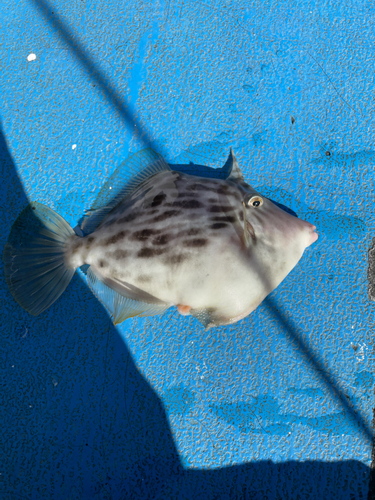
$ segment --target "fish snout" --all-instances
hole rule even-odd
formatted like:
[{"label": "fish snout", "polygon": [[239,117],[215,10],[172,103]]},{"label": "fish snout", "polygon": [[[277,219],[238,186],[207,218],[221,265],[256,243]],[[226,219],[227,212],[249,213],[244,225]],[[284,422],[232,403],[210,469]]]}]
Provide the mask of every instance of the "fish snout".
[{"label": "fish snout", "polygon": [[307,225],[308,235],[309,235],[307,247],[314,243],[318,239],[319,235],[315,232],[317,228],[316,227],[316,226],[310,223],[306,222],[304,223]]}]

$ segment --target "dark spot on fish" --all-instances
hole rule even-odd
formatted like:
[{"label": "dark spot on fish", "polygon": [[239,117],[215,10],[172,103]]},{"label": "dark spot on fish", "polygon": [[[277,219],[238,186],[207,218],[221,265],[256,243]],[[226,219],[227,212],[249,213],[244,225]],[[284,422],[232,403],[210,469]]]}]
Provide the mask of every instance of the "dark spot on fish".
[{"label": "dark spot on fish", "polygon": [[233,208],[234,207],[230,206],[213,205],[209,208],[209,212],[214,213],[226,212],[233,211]]},{"label": "dark spot on fish", "polygon": [[218,192],[221,194],[227,193],[229,189],[229,186],[226,184],[221,184],[219,188],[218,187]]},{"label": "dark spot on fish", "polygon": [[112,258],[119,260],[127,258],[129,256],[129,252],[125,250],[119,249],[109,253],[108,255]]},{"label": "dark spot on fish", "polygon": [[105,261],[101,259],[98,264],[99,264],[99,267],[102,268],[107,266],[108,265],[106,261],[105,263]]},{"label": "dark spot on fish", "polygon": [[138,275],[137,281],[141,283],[146,283],[151,281],[151,276],[147,275],[140,275],[139,277]]},{"label": "dark spot on fish", "polygon": [[138,241],[144,241],[148,239],[148,238],[157,234],[161,231],[159,230],[147,229],[143,229],[132,234],[130,238],[130,239]]},{"label": "dark spot on fish", "polygon": [[166,263],[171,264],[179,264],[186,260],[187,256],[186,256],[182,254],[178,254],[180,255],[175,255],[167,258],[169,259],[166,262]]},{"label": "dark spot on fish", "polygon": [[159,206],[164,202],[166,198],[166,194],[164,193],[159,193],[159,194],[155,196],[151,204],[151,207],[155,207]]},{"label": "dark spot on fish", "polygon": [[291,123],[294,124],[295,123],[295,119],[292,115],[291,117]]},{"label": "dark spot on fish", "polygon": [[196,228],[193,228],[189,229],[186,233],[186,235],[190,236],[194,236],[200,233],[201,233],[201,229]]},{"label": "dark spot on fish", "polygon": [[205,246],[208,242],[208,240],[203,238],[194,238],[196,239],[187,240],[184,242],[185,246],[190,247],[201,247]]},{"label": "dark spot on fish", "polygon": [[87,248],[94,242],[95,238],[93,236],[89,236],[86,240],[86,246]]},{"label": "dark spot on fish", "polygon": [[72,245],[72,252],[74,252],[78,250],[82,245],[83,241],[82,239],[78,240]]},{"label": "dark spot on fish", "polygon": [[152,219],[152,222],[158,222],[163,221],[169,218],[179,215],[181,212],[178,210],[168,210],[161,213],[161,214],[157,216]]},{"label": "dark spot on fish", "polygon": [[219,223],[215,223],[211,225],[211,229],[218,230],[216,229],[221,229],[229,226],[228,225],[228,224],[224,222],[217,222]]},{"label": "dark spot on fish", "polygon": [[193,199],[188,200],[175,201],[172,206],[175,206],[188,209],[194,209],[201,208],[204,206],[200,201]]},{"label": "dark spot on fish", "polygon": [[138,252],[137,256],[141,258],[148,258],[157,256],[163,253],[167,250],[163,249],[147,248],[143,248]]},{"label": "dark spot on fish", "polygon": [[233,223],[237,220],[236,219],[234,216],[230,216],[228,215],[226,216],[217,216],[212,218],[212,221],[215,222],[222,222]]},{"label": "dark spot on fish", "polygon": [[217,199],[215,198],[210,198],[207,200],[211,203],[217,203]]},{"label": "dark spot on fish", "polygon": [[164,245],[168,243],[172,238],[172,236],[167,234],[161,234],[152,240],[152,243],[155,245]]},{"label": "dark spot on fish", "polygon": [[123,230],[118,233],[104,240],[104,245],[108,245],[116,243],[125,237],[127,233]]},{"label": "dark spot on fish", "polygon": [[326,151],[325,155],[328,157],[331,156],[331,152],[330,151]]}]

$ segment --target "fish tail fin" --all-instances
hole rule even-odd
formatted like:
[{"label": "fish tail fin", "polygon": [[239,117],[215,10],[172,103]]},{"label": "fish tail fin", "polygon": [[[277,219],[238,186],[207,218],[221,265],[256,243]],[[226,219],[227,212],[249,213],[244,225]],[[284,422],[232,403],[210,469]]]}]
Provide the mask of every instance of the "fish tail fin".
[{"label": "fish tail fin", "polygon": [[37,202],[31,202],[23,211],[14,223],[4,249],[3,256],[6,282],[14,298],[26,311],[35,316],[41,313],[55,302],[66,289],[74,274],[76,268],[69,264],[66,254],[67,241],[75,234],[73,230],[65,220],[51,209]]}]

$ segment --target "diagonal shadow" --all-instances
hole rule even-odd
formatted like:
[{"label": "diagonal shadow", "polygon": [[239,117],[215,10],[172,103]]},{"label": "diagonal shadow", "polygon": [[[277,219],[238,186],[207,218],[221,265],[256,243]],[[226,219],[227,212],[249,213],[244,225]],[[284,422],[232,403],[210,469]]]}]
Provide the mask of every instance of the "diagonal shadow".
[{"label": "diagonal shadow", "polygon": [[[156,149],[149,135],[134,119],[128,109],[128,105],[117,93],[114,87],[110,84],[102,71],[100,71],[87,52],[77,41],[72,32],[56,14],[52,14],[52,10],[48,3],[43,0],[29,0],[34,3],[42,14],[54,28],[69,47],[91,77],[96,81],[108,102],[113,106],[126,124],[141,131],[141,135],[146,145]],[[322,364],[316,356],[312,354],[302,340],[294,325],[283,316],[275,305],[271,303],[270,308],[277,319],[281,323],[291,339],[296,342],[303,355],[310,362],[332,392],[339,400],[348,415],[353,416],[353,410],[348,404],[345,397],[332,376],[326,374]],[[54,315],[61,318],[61,314],[66,308],[62,302],[52,308],[52,312],[47,315],[53,328],[59,329],[59,325]],[[23,320],[24,324],[31,325],[32,323],[39,328],[38,320],[31,320],[19,313],[19,307],[16,314],[19,320],[21,316],[21,323],[17,323],[16,327],[12,326],[14,332],[18,331]],[[108,324],[108,318],[102,308],[103,317],[100,324],[112,334],[118,336],[116,330]],[[87,299],[87,292],[76,277],[72,288],[85,296],[85,299],[92,303],[91,299]],[[17,176],[9,153],[5,152],[3,157],[8,157],[4,164],[13,166],[12,183],[16,183]],[[19,193],[19,197],[26,205],[26,197],[22,190],[20,182],[14,192]],[[366,436],[370,439],[373,435],[367,425],[363,426]],[[79,315],[81,311],[69,304],[72,314]],[[164,415],[162,426],[168,429],[168,425]],[[125,347],[125,356],[128,360],[132,358]],[[95,301],[95,307],[91,305],[92,310],[102,307]],[[176,449],[171,444],[172,455],[176,456]],[[10,200],[13,206],[19,205],[19,201]],[[41,323],[47,331],[49,323]],[[6,301],[7,305],[12,299],[9,294]],[[179,465],[178,454],[174,465]],[[127,362],[134,365],[133,370],[137,371],[132,360]],[[1,144],[6,144],[2,135]],[[158,397],[154,393],[152,398]],[[82,334],[86,333],[83,327]],[[9,206],[7,201],[5,206]],[[9,317],[6,313],[4,317]]]},{"label": "diagonal shadow", "polygon": [[[137,122],[135,117],[128,111],[128,106],[121,96],[117,93],[114,87],[110,84],[108,79],[98,67],[70,29],[56,13],[56,8],[52,13],[52,8],[46,0],[30,0],[38,9],[43,16],[53,27],[72,52],[82,65],[88,74],[99,86],[107,100],[118,112],[122,120],[131,125],[135,124],[144,140],[146,146],[155,147],[147,131]],[[270,310],[282,325],[288,336],[298,347],[303,356],[314,368],[331,393],[340,403],[350,419],[355,419],[367,439],[372,440],[374,436],[373,432],[362,416],[351,407],[335,379],[324,369],[323,364],[313,352],[307,347],[298,331],[291,321],[287,319],[276,305],[273,299],[268,298],[266,302]],[[188,173],[190,165],[183,165],[181,171]],[[196,166],[191,166],[192,170],[197,171]],[[222,175],[219,170],[217,176]]]},{"label": "diagonal shadow", "polygon": [[[2,340],[0,350],[1,389],[0,396],[0,421],[2,425],[0,452],[1,474],[0,492],[2,500],[65,499],[158,500],[216,500],[227,499],[250,500],[284,498],[295,499],[304,498],[332,500],[343,498],[363,499],[368,491],[369,468],[358,461],[323,462],[315,461],[274,463],[270,461],[261,461],[211,470],[190,470],[182,467],[171,433],[165,411],[159,398],[138,370],[127,347],[101,305],[76,274],[67,290],[49,310],[37,317],[32,317],[15,303],[6,286],[2,266],[0,272],[0,313],[2,320]],[[3,214],[0,235],[3,248],[12,223],[28,202],[0,126],[0,169],[3,181],[0,187]]]},{"label": "diagonal shadow", "polygon": [[133,132],[137,131],[139,138],[143,141],[144,145],[162,153],[161,148],[155,144],[147,130],[141,124],[130,110],[130,105],[120,94],[110,82],[104,73],[94,61],[86,50],[79,41],[77,36],[74,34],[72,29],[56,14],[56,10],[46,0],[28,0],[35,5],[41,14],[51,25],[71,51],[87,74],[96,84],[109,104],[115,109],[123,123]]},{"label": "diagonal shadow", "polygon": [[327,388],[333,398],[340,403],[344,410],[349,421],[357,423],[358,428],[366,439],[372,442],[374,438],[374,432],[363,417],[360,411],[356,411],[350,403],[332,374],[324,367],[323,363],[303,339],[302,334],[294,323],[292,319],[287,317],[282,311],[273,297],[268,296],[264,301],[268,309],[272,314],[274,318],[282,326],[286,336],[290,341],[298,350],[307,363],[311,364],[323,383]]}]

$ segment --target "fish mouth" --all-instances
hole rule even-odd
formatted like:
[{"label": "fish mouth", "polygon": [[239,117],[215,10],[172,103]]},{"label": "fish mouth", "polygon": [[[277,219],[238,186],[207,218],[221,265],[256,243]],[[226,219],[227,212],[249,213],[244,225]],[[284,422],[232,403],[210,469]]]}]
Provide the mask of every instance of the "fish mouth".
[{"label": "fish mouth", "polygon": [[316,227],[315,225],[311,224],[309,224],[310,228],[309,226],[309,241],[308,246],[309,246],[315,242],[318,238],[319,237],[318,233],[315,232],[317,228]]}]

